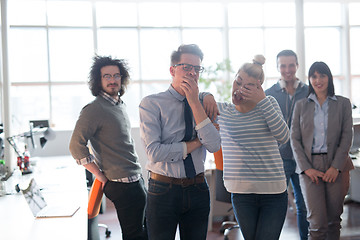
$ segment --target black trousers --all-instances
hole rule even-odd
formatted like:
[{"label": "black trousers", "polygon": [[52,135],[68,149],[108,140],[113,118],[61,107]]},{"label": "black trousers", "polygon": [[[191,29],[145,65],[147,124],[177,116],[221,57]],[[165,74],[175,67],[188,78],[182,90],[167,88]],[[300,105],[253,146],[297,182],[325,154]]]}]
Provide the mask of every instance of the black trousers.
[{"label": "black trousers", "polygon": [[144,184],[144,180],[142,178],[138,181],[133,183],[125,183],[108,181],[104,188],[104,194],[113,202],[116,209],[118,218],[122,232],[122,236],[123,240],[147,240],[147,234],[145,226],[145,214],[146,196],[146,192]]}]

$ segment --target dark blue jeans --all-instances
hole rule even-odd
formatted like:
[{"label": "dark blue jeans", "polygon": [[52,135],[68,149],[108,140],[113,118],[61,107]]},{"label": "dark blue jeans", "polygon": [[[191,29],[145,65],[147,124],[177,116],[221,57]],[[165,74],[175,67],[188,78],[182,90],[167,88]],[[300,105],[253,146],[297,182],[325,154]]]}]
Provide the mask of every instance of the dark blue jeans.
[{"label": "dark blue jeans", "polygon": [[232,203],[236,219],[239,224],[242,233],[245,240],[278,240],[285,220],[286,215],[288,198],[287,195],[287,190],[283,193],[279,194],[244,194],[232,193]]},{"label": "dark blue jeans", "polygon": [[105,186],[104,191],[105,195],[113,202],[116,209],[122,232],[122,240],[147,240],[147,232],[144,225],[145,221],[145,212],[146,196],[146,192],[144,184],[144,180],[142,178],[138,181],[133,183],[125,183],[108,181]]},{"label": "dark blue jeans", "polygon": [[297,221],[300,237],[301,240],[307,240],[308,238],[308,230],[309,224],[307,220],[307,211],[300,185],[299,175],[295,172],[296,168],[296,164],[295,160],[291,159],[283,159],[284,169],[286,177],[287,183],[288,186],[290,180],[293,188],[296,207],[297,215]]},{"label": "dark blue jeans", "polygon": [[210,202],[209,189],[206,181],[203,183],[186,186],[177,185],[154,180],[150,178],[148,186],[148,193],[146,213],[146,218],[149,240],[168,240],[175,239],[175,236],[178,223],[179,225],[181,239],[192,240],[206,240],[208,221],[208,217],[210,209]]}]

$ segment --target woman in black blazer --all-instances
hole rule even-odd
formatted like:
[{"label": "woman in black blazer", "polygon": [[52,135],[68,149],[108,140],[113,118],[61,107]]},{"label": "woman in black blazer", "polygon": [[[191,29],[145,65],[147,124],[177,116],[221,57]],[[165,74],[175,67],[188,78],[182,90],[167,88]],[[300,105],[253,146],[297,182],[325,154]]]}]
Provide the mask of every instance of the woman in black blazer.
[{"label": "woman in black blazer", "polygon": [[351,160],[349,156],[349,150],[352,144],[353,130],[351,103],[347,98],[340,96],[334,94],[334,90],[333,77],[329,68],[324,62],[314,62],[310,68],[308,76],[309,82],[309,92],[308,97],[297,102],[295,106],[291,129],[291,143],[295,159],[297,163],[297,171],[300,175],[300,183],[308,212],[307,216],[309,223],[309,240],[319,239],[336,240],[340,239],[341,218],[340,217],[343,211],[343,203],[349,187],[349,171],[354,168]]}]

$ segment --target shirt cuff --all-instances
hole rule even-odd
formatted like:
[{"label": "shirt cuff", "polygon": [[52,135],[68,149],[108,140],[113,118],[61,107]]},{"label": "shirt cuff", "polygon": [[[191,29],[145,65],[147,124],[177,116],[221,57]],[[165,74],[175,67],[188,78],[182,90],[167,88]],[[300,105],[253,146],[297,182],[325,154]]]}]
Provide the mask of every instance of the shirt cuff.
[{"label": "shirt cuff", "polygon": [[181,142],[183,143],[183,159],[186,159],[187,155],[187,146],[185,142]]},{"label": "shirt cuff", "polygon": [[77,164],[80,165],[84,165],[88,164],[92,162],[94,162],[95,158],[94,156],[90,154],[90,155],[84,158],[80,159],[76,159]]},{"label": "shirt cuff", "polygon": [[205,126],[210,123],[211,123],[211,121],[207,116],[207,118],[197,125],[196,124],[195,130],[197,131]]}]

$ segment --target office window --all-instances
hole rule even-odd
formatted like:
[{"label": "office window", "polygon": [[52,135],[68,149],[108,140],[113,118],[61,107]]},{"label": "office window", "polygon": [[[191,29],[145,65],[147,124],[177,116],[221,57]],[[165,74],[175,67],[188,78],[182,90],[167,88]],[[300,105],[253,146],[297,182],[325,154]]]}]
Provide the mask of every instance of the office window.
[{"label": "office window", "polygon": [[[276,3],[265,3],[264,6],[264,25],[267,26],[288,26],[294,27],[295,25],[295,6],[293,2],[288,3],[284,2],[278,3],[274,2]],[[255,17],[258,15],[256,13]]]},{"label": "office window", "polygon": [[25,131],[29,131],[29,120],[44,119],[48,119],[50,115],[49,90],[47,86],[38,86],[12,86],[10,90],[11,100],[10,104],[12,116],[12,126],[14,130],[14,133],[19,132]]},{"label": "office window", "polygon": [[181,4],[182,26],[187,27],[222,27],[224,21],[223,12],[223,4],[219,3],[209,2],[185,2]]},{"label": "office window", "polygon": [[171,52],[177,48],[180,44],[180,31],[177,29],[144,29],[140,31],[141,66],[142,76],[143,80],[164,80],[169,79],[170,56]]},{"label": "office window", "polygon": [[51,81],[57,82],[82,81],[86,81],[91,63],[91,59],[94,54],[92,31],[89,29],[69,29],[55,28],[49,30],[49,45],[50,65]]},{"label": "office window", "polygon": [[11,82],[48,82],[48,67],[47,46],[46,33],[45,29],[41,28],[16,28],[14,29],[10,29],[9,34],[9,70],[10,74]]},{"label": "office window", "polygon": [[[12,119],[19,125],[23,124],[27,128],[29,119],[33,119],[36,112],[42,119],[50,119],[50,123],[62,129],[72,129],[82,107],[93,99],[86,83],[94,54],[109,55],[127,60],[130,68],[131,82],[123,98],[127,105],[130,119],[133,127],[137,127],[139,122],[138,105],[143,97],[167,89],[171,79],[169,72],[170,54],[182,43],[197,43],[204,52],[203,66],[208,67],[229,58],[235,72],[244,62],[251,62],[255,54],[262,54],[267,58],[264,67],[266,80],[263,86],[265,89],[273,84],[280,75],[276,67],[276,54],[283,49],[296,50],[296,10],[294,1],[282,1],[278,2],[262,1],[249,2],[239,1],[153,1],[133,1],[127,0],[113,1],[87,0],[77,1],[14,0],[8,1],[9,33],[9,60],[13,113]],[[329,65],[334,75],[337,95],[351,91],[353,101],[359,101],[354,89],[359,88],[360,64],[359,48],[360,36],[360,3],[355,1],[337,2],[311,1],[304,2],[305,40],[305,66],[306,71],[314,61],[324,61]],[[348,36],[343,29],[344,6],[348,6],[349,12],[350,34],[350,53],[344,52],[346,42],[341,41]],[[346,87],[343,83],[347,74],[343,68],[342,56],[351,56],[351,90]],[[235,73],[225,76],[231,82]],[[38,96],[31,95],[28,91],[37,92]],[[32,100],[28,102],[29,98],[36,100],[36,105]]]},{"label": "office window", "polygon": [[318,61],[323,61],[328,65],[331,70],[333,75],[341,75],[341,57],[340,32],[338,28],[305,28],[305,34],[306,68],[308,70],[313,62]]},{"label": "office window", "polygon": [[360,75],[360,44],[359,46],[360,40],[360,27],[352,27],[350,31],[350,46],[351,50],[350,54],[351,60],[351,74],[354,75]]},{"label": "office window", "polygon": [[352,79],[352,86],[351,90],[352,94],[352,103],[356,105],[357,107],[357,113],[360,114],[360,96],[359,92],[360,86],[360,77],[356,77]]},{"label": "office window", "polygon": [[8,21],[10,25],[45,25],[46,23],[46,1],[42,0],[44,1],[7,1],[8,3]]},{"label": "office window", "polygon": [[139,25],[146,27],[169,27],[180,26],[180,8],[179,3],[155,2],[149,3],[139,3]]},{"label": "office window", "polygon": [[263,24],[262,3],[229,3],[228,6],[228,21],[229,27],[259,27],[263,25]]},{"label": "office window", "polygon": [[92,26],[92,11],[91,2],[83,1],[47,1],[47,10],[48,24],[51,26]]},{"label": "office window", "polygon": [[[252,62],[254,55],[261,54],[265,56],[266,60],[264,68],[267,77],[274,78],[278,78],[279,74],[276,67],[276,56],[278,52],[284,49],[291,49],[295,50],[295,3],[277,2],[270,3],[266,2],[262,3],[256,3],[229,3],[228,8],[229,40],[229,55],[235,72],[244,62]],[[265,81],[264,88],[268,87],[275,81]]]},{"label": "office window", "polygon": [[255,54],[264,54],[264,46],[263,42],[264,36],[264,32],[260,29],[256,28],[252,28],[248,29],[229,29],[229,52],[230,60],[235,71],[236,71],[246,62],[251,62]]},{"label": "office window", "polygon": [[341,3],[331,3],[327,2],[323,3],[319,3],[305,2],[304,5],[304,22],[305,26],[340,26],[341,24]]},{"label": "office window", "polygon": [[267,78],[272,77],[279,78],[280,74],[277,69],[277,61],[276,57],[279,52],[285,49],[290,49],[295,51],[296,47],[295,45],[296,41],[295,36],[295,28],[287,28],[269,28],[265,29],[264,34],[265,34],[264,38],[266,49],[265,47],[265,52],[266,62],[264,66],[266,75]]},{"label": "office window", "polygon": [[134,27],[138,25],[137,18],[138,18],[137,11],[137,7],[136,3],[130,3],[108,2],[102,1],[100,2],[96,2],[96,22],[98,27],[105,26],[130,26]]},{"label": "office window", "polygon": [[88,103],[94,99],[89,89],[88,85],[85,82],[84,84],[74,85],[56,85],[51,87],[52,104],[52,108],[53,112],[52,117],[53,121],[52,122],[54,127],[58,129],[73,129],[75,125],[75,122],[79,116],[81,109]]},{"label": "office window", "polygon": [[130,70],[130,74],[132,79],[140,79],[140,67],[138,41],[138,31],[135,29],[109,28],[102,28],[97,31],[98,49],[98,54],[104,56],[110,56],[126,60],[129,66]]},{"label": "office window", "polygon": [[121,99],[125,102],[127,111],[129,118],[132,127],[138,127],[139,125],[139,106],[141,99],[141,93],[140,84],[135,82],[131,80],[125,93]]},{"label": "office window", "polygon": [[208,66],[213,66],[224,58],[223,49],[222,47],[218,47],[223,45],[222,32],[220,29],[184,29],[182,34],[183,38],[183,43],[195,43],[200,47],[204,54],[204,58],[202,63],[205,67]]},{"label": "office window", "polygon": [[360,25],[360,17],[359,13],[360,11],[360,3],[349,3],[349,24],[352,25]]}]

